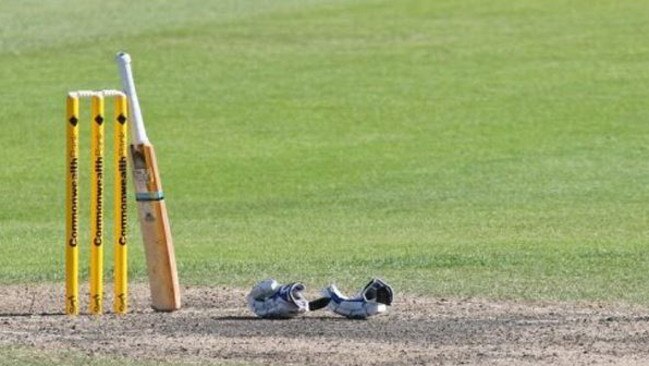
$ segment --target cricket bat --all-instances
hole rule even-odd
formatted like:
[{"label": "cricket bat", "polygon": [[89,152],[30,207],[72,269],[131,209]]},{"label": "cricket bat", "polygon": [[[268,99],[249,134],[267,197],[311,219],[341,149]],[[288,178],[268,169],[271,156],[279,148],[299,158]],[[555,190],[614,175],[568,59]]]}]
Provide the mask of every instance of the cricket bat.
[{"label": "cricket bat", "polygon": [[140,225],[145,251],[152,304],[152,308],[157,311],[172,311],[180,309],[181,305],[180,290],[171,231],[154,149],[146,134],[141,111],[135,88],[131,65],[131,58],[127,53],[121,52],[116,56],[124,91],[128,98],[131,118],[131,131],[132,141],[130,148],[134,184]]}]

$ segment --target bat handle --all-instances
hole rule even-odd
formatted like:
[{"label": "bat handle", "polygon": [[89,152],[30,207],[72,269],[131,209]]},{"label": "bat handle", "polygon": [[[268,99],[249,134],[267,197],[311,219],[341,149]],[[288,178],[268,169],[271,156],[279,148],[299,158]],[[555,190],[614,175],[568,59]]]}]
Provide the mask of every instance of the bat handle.
[{"label": "bat handle", "polygon": [[129,54],[124,52],[119,52],[116,56],[116,60],[118,64],[123,87],[123,89],[129,100],[129,104],[131,115],[131,128],[132,140],[134,144],[148,144],[149,142],[145,129],[141,110],[135,87],[131,64],[131,58]]}]

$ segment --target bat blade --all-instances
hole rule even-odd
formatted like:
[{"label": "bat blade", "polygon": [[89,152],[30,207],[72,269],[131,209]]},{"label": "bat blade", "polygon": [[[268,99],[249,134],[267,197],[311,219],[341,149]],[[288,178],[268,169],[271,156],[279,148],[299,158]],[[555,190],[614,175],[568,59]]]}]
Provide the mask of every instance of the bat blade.
[{"label": "bat blade", "polygon": [[172,237],[154,149],[151,144],[131,144],[131,153],[138,213],[145,251],[151,296],[151,307],[157,311],[173,311],[181,308],[180,289]]}]

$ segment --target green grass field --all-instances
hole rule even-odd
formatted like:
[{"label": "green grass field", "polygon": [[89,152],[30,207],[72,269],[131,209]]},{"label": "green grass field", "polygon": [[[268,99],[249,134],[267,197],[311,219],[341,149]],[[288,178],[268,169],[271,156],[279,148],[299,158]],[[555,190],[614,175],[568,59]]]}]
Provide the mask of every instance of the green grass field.
[{"label": "green grass field", "polygon": [[[400,292],[516,299],[594,300],[645,303],[649,300],[649,44],[647,40],[649,5],[634,1],[396,1],[286,0],[111,2],[77,0],[0,2],[0,112],[2,160],[0,167],[0,283],[59,282],[63,285],[64,187],[64,101],[67,90],[120,87],[114,54],[122,49],[131,53],[148,132],[157,150],[173,229],[181,280],[185,284],[249,286],[269,275],[282,281],[303,280],[313,289],[335,281],[350,291],[374,275],[385,277]],[[132,208],[130,266],[133,280],[146,280],[141,241]],[[88,126],[84,124],[83,172],[83,216],[88,216]],[[107,247],[106,276],[110,277],[111,247]],[[81,249],[85,264],[89,255],[87,247]]]}]

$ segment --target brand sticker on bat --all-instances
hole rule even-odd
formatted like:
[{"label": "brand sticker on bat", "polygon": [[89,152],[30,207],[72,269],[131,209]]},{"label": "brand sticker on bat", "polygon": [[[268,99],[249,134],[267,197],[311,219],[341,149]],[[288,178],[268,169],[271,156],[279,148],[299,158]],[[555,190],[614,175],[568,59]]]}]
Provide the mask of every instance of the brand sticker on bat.
[{"label": "brand sticker on bat", "polygon": [[137,169],[133,171],[134,180],[136,191],[137,192],[144,192],[148,191],[147,184],[149,180],[149,176],[147,170],[145,169]]},{"label": "brand sticker on bat", "polygon": [[145,217],[145,221],[150,222],[156,221],[155,220],[155,219],[154,215],[150,213],[146,213]]}]

